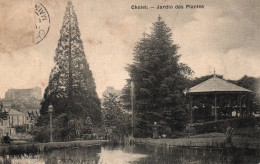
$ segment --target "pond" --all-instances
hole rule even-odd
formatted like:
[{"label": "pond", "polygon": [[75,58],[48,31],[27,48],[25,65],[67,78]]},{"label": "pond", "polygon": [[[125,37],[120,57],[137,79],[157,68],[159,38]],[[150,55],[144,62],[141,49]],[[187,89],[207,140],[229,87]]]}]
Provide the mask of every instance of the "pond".
[{"label": "pond", "polygon": [[184,163],[249,163],[260,163],[260,158],[259,151],[254,150],[236,149],[225,149],[191,148],[178,148],[174,147],[160,146],[140,144],[137,144],[133,146],[111,146],[107,145],[103,146],[91,146],[84,148],[72,148],[68,149],[54,150],[50,152],[37,154],[7,155],[0,157],[0,163],[11,164],[62,164],[66,163],[75,164],[96,164],[94,163],[103,164],[125,164],[129,163],[146,164],[161,164]]}]

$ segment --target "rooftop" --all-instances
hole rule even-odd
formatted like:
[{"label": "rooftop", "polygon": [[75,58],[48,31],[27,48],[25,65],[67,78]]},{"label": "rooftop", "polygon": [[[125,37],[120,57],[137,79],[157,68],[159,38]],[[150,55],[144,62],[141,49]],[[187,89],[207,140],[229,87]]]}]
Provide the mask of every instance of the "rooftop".
[{"label": "rooftop", "polygon": [[213,77],[193,87],[189,89],[187,93],[189,94],[196,93],[202,93],[219,92],[228,92],[230,93],[241,92],[249,93],[253,91],[251,91],[242,87],[236,85],[223,79],[221,79],[215,76],[213,76]]},{"label": "rooftop", "polygon": [[18,116],[25,115],[25,114],[16,110],[12,109],[11,108],[8,114],[11,116]]}]

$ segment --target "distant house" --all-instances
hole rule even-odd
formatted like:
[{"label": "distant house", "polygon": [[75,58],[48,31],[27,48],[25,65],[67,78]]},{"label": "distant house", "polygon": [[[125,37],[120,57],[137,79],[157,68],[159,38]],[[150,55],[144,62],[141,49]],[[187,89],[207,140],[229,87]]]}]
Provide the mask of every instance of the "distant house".
[{"label": "distant house", "polygon": [[102,96],[107,96],[108,94],[112,94],[116,96],[120,96],[121,94],[121,90],[118,90],[111,86],[109,86],[105,88],[107,89],[102,93]]},{"label": "distant house", "polygon": [[0,135],[6,135],[4,134],[9,133],[11,135],[15,135],[16,133],[15,128],[16,126],[20,126],[27,125],[27,119],[26,114],[23,113],[13,109],[4,109],[2,110],[8,112],[8,118],[6,119],[0,119]]},{"label": "distant house", "polygon": [[19,126],[26,125],[26,114],[13,109],[10,109],[9,112],[9,118],[10,126]]}]

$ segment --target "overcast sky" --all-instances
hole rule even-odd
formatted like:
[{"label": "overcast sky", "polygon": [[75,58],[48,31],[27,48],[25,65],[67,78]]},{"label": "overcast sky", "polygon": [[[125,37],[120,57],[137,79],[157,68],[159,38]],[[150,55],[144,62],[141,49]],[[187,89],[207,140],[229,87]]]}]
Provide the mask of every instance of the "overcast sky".
[{"label": "overcast sky", "polygon": [[[172,30],[174,43],[180,45],[181,62],[188,64],[195,72],[194,77],[212,74],[215,68],[217,74],[223,74],[224,78],[236,80],[245,75],[259,77],[260,73],[260,1],[254,0],[220,0],[216,1],[210,0],[105,0],[74,0],[73,4],[77,15],[86,57],[94,76],[99,97],[108,85],[120,89],[125,85],[125,79],[128,78],[128,74],[124,69],[128,63],[132,63],[133,49],[137,41],[139,41],[143,32],[149,33],[153,22],[157,20],[158,15],[162,16],[166,23]],[[54,64],[53,60],[55,53],[65,10],[66,4],[66,0],[42,0],[41,2],[46,8],[49,13],[51,19],[50,30],[45,39],[37,45],[33,44],[34,32],[35,25],[33,5],[35,1],[21,0],[10,0],[8,1],[0,0],[1,9],[0,18],[1,22],[0,39],[0,97],[3,97],[5,92],[9,88],[24,88],[40,86],[44,89],[47,85],[50,71]],[[130,5],[147,5],[148,7],[160,5],[179,5],[193,4],[204,5],[204,9],[164,10],[149,9],[147,10],[132,10]]]}]

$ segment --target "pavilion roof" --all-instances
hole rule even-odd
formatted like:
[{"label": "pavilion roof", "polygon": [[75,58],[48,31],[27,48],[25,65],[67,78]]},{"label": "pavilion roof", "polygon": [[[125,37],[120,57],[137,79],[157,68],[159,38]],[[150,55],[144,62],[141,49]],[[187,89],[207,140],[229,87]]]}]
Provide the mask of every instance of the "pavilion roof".
[{"label": "pavilion roof", "polygon": [[242,87],[236,85],[232,83],[225,80],[219,78],[214,75],[213,77],[193,87],[188,90],[187,94],[204,93],[208,93],[225,92],[232,93],[241,92],[248,93],[253,92],[249,90]]}]

